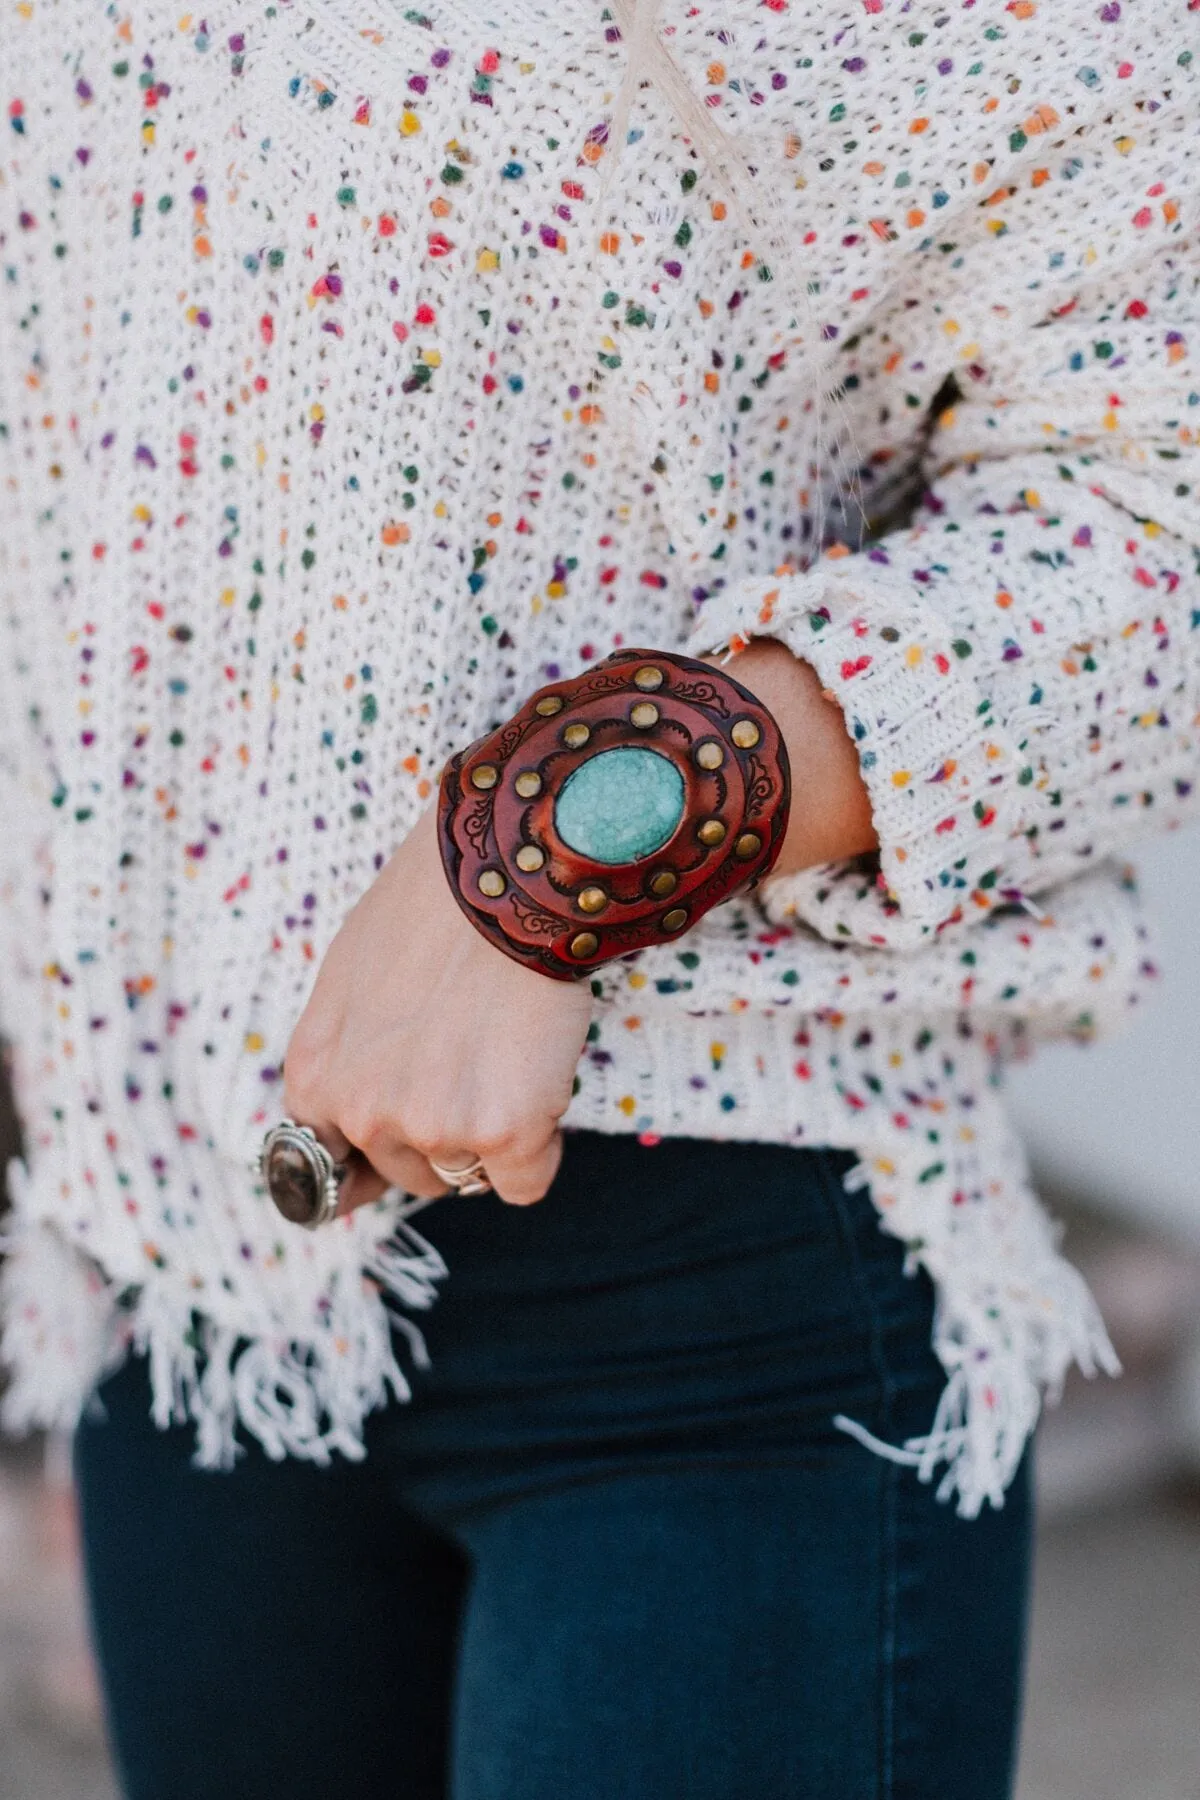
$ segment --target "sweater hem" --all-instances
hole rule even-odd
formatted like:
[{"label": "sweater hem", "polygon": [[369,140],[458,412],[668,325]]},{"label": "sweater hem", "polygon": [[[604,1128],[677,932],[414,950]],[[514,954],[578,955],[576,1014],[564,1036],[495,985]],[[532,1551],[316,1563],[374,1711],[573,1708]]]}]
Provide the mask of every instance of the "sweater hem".
[{"label": "sweater hem", "polygon": [[[1116,1374],[1119,1365],[1086,1285],[1057,1249],[1053,1228],[1030,1186],[997,1095],[914,1139],[889,1118],[894,1092],[867,1106],[850,1087],[813,1093],[802,1118],[786,1084],[795,1077],[783,1043],[764,1042],[778,1026],[795,1050],[795,1021],[757,1017],[721,1020],[719,1039],[706,1019],[686,1022],[708,1035],[712,1074],[757,1104],[722,1112],[720,1098],[679,1072],[695,1064],[679,1054],[680,1022],[646,1018],[634,1034],[638,1051],[618,1068],[602,1059],[590,1065],[563,1125],[602,1132],[769,1141],[850,1151],[856,1159],[845,1180],[850,1191],[868,1190],[884,1229],[905,1244],[908,1271],[926,1270],[939,1294],[932,1342],[948,1379],[929,1432],[899,1447],[869,1446],[910,1464],[967,1518],[1000,1504],[1046,1399],[1055,1399],[1070,1366]],[[422,1202],[386,1202],[341,1235],[335,1261],[282,1301],[264,1281],[218,1309],[197,1293],[183,1271],[153,1270],[132,1288],[108,1277],[103,1258],[70,1241],[37,1205],[49,1173],[39,1169],[36,1183],[18,1173],[15,1218],[3,1280],[4,1358],[14,1376],[2,1412],[6,1429],[71,1428],[100,1380],[132,1351],[149,1356],[155,1422],[195,1428],[197,1466],[228,1469],[237,1459],[239,1430],[258,1440],[268,1455],[328,1463],[336,1453],[358,1461],[368,1413],[413,1398],[400,1354],[420,1368],[429,1358],[415,1315],[432,1307],[447,1266],[410,1222]],[[882,1033],[876,1067],[889,1067],[890,1036]],[[838,1029],[807,1022],[799,1036]]]}]

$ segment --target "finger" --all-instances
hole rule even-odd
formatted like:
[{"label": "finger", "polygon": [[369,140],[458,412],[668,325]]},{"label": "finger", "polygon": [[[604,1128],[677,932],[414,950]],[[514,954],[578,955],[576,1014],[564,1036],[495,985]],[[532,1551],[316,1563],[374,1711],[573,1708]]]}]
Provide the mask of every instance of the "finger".
[{"label": "finger", "polygon": [[393,1186],[419,1198],[436,1198],[450,1191],[448,1185],[437,1176],[422,1153],[397,1141],[390,1131],[379,1130],[375,1123],[367,1133],[352,1124],[357,1136],[367,1135],[369,1150],[353,1140],[311,1095],[304,1111],[292,1111],[297,1123],[306,1124],[345,1172],[340,1185],[337,1213],[339,1217],[372,1203]]},{"label": "finger", "polygon": [[[322,1120],[310,1126],[319,1141],[329,1152],[336,1164],[342,1165],[352,1161],[356,1154],[353,1147],[345,1136],[332,1121]],[[297,1123],[308,1123],[298,1119]]]},{"label": "finger", "polygon": [[382,1198],[392,1184],[359,1154],[353,1153],[346,1165],[346,1172],[339,1186],[337,1216],[344,1216],[364,1206],[372,1204]]},{"label": "finger", "polygon": [[423,1154],[398,1138],[389,1121],[377,1111],[349,1108],[335,1099],[327,1090],[321,1062],[297,1049],[294,1041],[289,1046],[284,1069],[284,1102],[292,1119],[309,1128],[345,1172],[340,1183],[337,1213],[340,1217],[376,1201],[392,1186],[419,1198],[437,1198],[450,1191],[449,1185],[434,1172]]},{"label": "finger", "polygon": [[447,1183],[435,1173],[424,1156],[409,1147],[397,1145],[385,1149],[373,1144],[371,1160],[359,1151],[352,1151],[339,1195],[338,1214],[342,1215],[374,1202],[390,1188],[398,1188],[410,1195],[421,1198],[439,1197],[451,1191]]},{"label": "finger", "polygon": [[558,1172],[563,1152],[562,1132],[555,1128],[546,1138],[531,1149],[524,1147],[512,1152],[488,1154],[484,1156],[487,1178],[497,1195],[508,1204],[521,1206],[534,1204],[544,1198]]},{"label": "finger", "polygon": [[312,1131],[318,1141],[329,1153],[337,1164],[344,1163],[355,1154],[353,1147],[346,1136],[328,1115],[325,1108],[309,1099],[307,1104],[297,1105],[285,1091],[284,1101],[287,1117],[297,1125]]},{"label": "finger", "polygon": [[330,1155],[339,1170],[346,1170],[339,1180],[336,1216],[340,1215],[378,1198],[389,1184],[380,1178],[337,1126],[325,1118],[311,1119],[311,1107],[306,1117],[305,1110],[291,1107],[288,1114],[298,1124],[312,1131],[317,1140]]},{"label": "finger", "polygon": [[473,1170],[480,1159],[476,1152],[459,1148],[449,1149],[439,1145],[435,1151],[428,1152],[431,1156],[436,1154],[436,1162],[439,1168],[464,1177],[469,1171]]},{"label": "finger", "polygon": [[397,1188],[417,1198],[436,1198],[453,1191],[434,1172],[423,1157],[413,1150],[389,1155],[387,1166],[391,1173],[382,1172],[358,1152],[352,1153],[345,1176],[339,1189],[338,1216],[345,1215],[377,1201],[390,1189]]}]

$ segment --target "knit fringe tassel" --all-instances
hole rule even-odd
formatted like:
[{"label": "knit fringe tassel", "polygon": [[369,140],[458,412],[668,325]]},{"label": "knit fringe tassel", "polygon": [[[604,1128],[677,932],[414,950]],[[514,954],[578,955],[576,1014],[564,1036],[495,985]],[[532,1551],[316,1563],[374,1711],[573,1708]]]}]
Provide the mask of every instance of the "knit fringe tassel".
[{"label": "knit fringe tassel", "polygon": [[[239,1426],[258,1440],[273,1459],[291,1456],[326,1465],[336,1452],[354,1461],[364,1457],[363,1420],[391,1399],[408,1401],[412,1389],[396,1355],[396,1337],[405,1338],[413,1366],[428,1367],[424,1338],[410,1313],[428,1310],[447,1271],[442,1257],[408,1222],[423,1201],[405,1206],[384,1239],[348,1245],[365,1273],[361,1280],[352,1262],[326,1283],[319,1328],[301,1335],[243,1317],[236,1328],[200,1314],[185,1283],[151,1278],[119,1305],[101,1271],[45,1221],[20,1218],[21,1169],[14,1172],[19,1224],[0,1283],[5,1357],[14,1373],[0,1416],[7,1429],[72,1429],[99,1379],[132,1349],[149,1357],[154,1419],[159,1425],[194,1424],[197,1466],[228,1469],[236,1459]],[[937,1292],[933,1342],[948,1379],[929,1432],[894,1446],[843,1414],[835,1425],[873,1452],[912,1469],[968,1519],[987,1503],[999,1509],[1046,1400],[1056,1400],[1069,1367],[1119,1374],[1119,1364],[1087,1285],[1056,1248],[1055,1231],[1028,1184],[1017,1178],[1000,1193],[955,1204],[955,1187],[976,1173],[958,1163],[931,1181],[915,1164],[911,1147],[890,1141],[861,1156],[845,1181],[851,1191],[869,1188],[881,1214],[881,1227],[907,1244],[909,1273],[925,1268]]]},{"label": "knit fringe tassel", "polygon": [[364,1457],[363,1424],[367,1415],[393,1400],[410,1400],[411,1386],[397,1355],[397,1338],[406,1342],[413,1367],[429,1367],[423,1334],[409,1312],[428,1310],[447,1271],[438,1252],[407,1221],[423,1202],[413,1202],[390,1226],[388,1238],[363,1248],[363,1278],[333,1280],[323,1298],[321,1328],[299,1335],[245,1323],[237,1329],[201,1314],[183,1283],[149,1280],[123,1300],[95,1265],[48,1223],[23,1221],[0,1247],[9,1254],[0,1278],[0,1306],[5,1322],[3,1353],[12,1378],[0,1409],[0,1422],[8,1431],[72,1430],[93,1399],[95,1386],[133,1351],[148,1358],[154,1420],[159,1427],[190,1424],[196,1429],[196,1466],[228,1470],[239,1456],[238,1428],[252,1435],[274,1461],[291,1456],[326,1466],[335,1453],[356,1461]]},{"label": "knit fringe tassel", "polygon": [[[891,1193],[880,1192],[880,1173],[899,1174],[895,1155],[857,1163],[845,1179],[848,1192],[870,1187],[882,1213],[882,1228],[910,1244],[906,1271],[927,1270],[937,1293],[932,1344],[948,1376],[929,1432],[896,1445],[884,1441],[853,1419],[837,1414],[833,1424],[876,1454],[915,1471],[922,1482],[931,1483],[942,1469],[935,1493],[940,1502],[957,1498],[957,1512],[966,1519],[977,1517],[985,1502],[999,1509],[1046,1403],[1057,1403],[1068,1370],[1075,1365],[1087,1376],[1120,1374],[1120,1365],[1096,1305],[1080,1273],[1058,1252],[1054,1228],[1031,1189],[1022,1182],[1003,1200],[1019,1222],[1026,1262],[1018,1279],[1008,1277],[984,1244],[965,1219],[957,1230],[926,1244],[920,1235],[920,1213],[940,1199],[922,1189],[912,1168]],[[1041,1232],[1040,1255],[1032,1268],[1027,1265],[1030,1229]]]}]

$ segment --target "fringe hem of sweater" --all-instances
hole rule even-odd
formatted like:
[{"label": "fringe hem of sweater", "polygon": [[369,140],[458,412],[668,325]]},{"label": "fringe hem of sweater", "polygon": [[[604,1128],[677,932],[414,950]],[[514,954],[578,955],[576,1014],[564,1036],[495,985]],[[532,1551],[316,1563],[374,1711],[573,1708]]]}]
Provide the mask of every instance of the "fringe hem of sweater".
[{"label": "fringe hem of sweater", "polygon": [[[447,1265],[410,1222],[420,1202],[385,1209],[343,1236],[340,1260],[281,1296],[272,1283],[244,1284],[232,1306],[210,1308],[176,1272],[155,1270],[127,1286],[40,1213],[36,1190],[19,1166],[2,1292],[5,1360],[13,1375],[1,1416],[8,1430],[74,1426],[101,1378],[132,1350],[149,1356],[156,1423],[194,1425],[198,1466],[228,1469],[236,1460],[239,1427],[271,1455],[327,1463],[333,1455],[363,1457],[363,1421],[372,1410],[413,1397],[404,1368],[429,1361],[416,1317],[433,1305]],[[789,1129],[764,1092],[752,1113],[728,1116],[722,1137],[817,1143],[855,1153],[847,1188],[869,1190],[884,1229],[906,1244],[908,1271],[927,1270],[938,1294],[932,1341],[948,1380],[928,1433],[899,1446],[881,1444],[852,1419],[836,1421],[869,1449],[910,1465],[966,1518],[1000,1504],[1046,1399],[1056,1399],[1070,1366],[1116,1374],[1120,1367],[1085,1282],[1057,1249],[1055,1229],[1033,1192],[997,1096],[965,1129],[951,1119],[939,1155],[890,1124],[884,1106],[808,1120]],[[658,1136],[713,1136],[713,1100],[686,1082],[667,1096],[663,1071],[687,1066],[655,1040],[673,1029],[649,1019],[643,1060],[654,1070]],[[609,1132],[639,1130],[637,1103],[625,1107],[628,1068],[608,1074],[603,1064],[591,1074],[567,1117],[567,1125]],[[720,1061],[732,1081],[770,1086],[780,1060],[762,1056],[762,1018],[749,1031],[723,1019]]]}]

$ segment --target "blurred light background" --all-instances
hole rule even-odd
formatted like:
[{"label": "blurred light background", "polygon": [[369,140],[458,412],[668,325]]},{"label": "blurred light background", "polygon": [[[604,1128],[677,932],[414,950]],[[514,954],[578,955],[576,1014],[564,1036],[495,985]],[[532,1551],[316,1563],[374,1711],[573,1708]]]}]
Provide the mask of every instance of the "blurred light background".
[{"label": "blurred light background", "polygon": [[[1160,925],[1161,994],[1123,1039],[1082,1051],[1064,1045],[1013,1074],[1014,1096],[1045,1195],[1067,1226],[1067,1244],[1097,1293],[1127,1373],[1119,1383],[1074,1381],[1040,1434],[1039,1475],[1042,1509],[1019,1800],[1200,1800],[1200,932],[1194,924],[1200,887],[1200,830],[1154,844],[1139,860],[1144,886]],[[117,1800],[103,1736],[80,1596],[66,1445],[0,1445],[0,1796],[14,1800]],[[12,1143],[11,1125],[0,1116],[0,1138]]]}]

